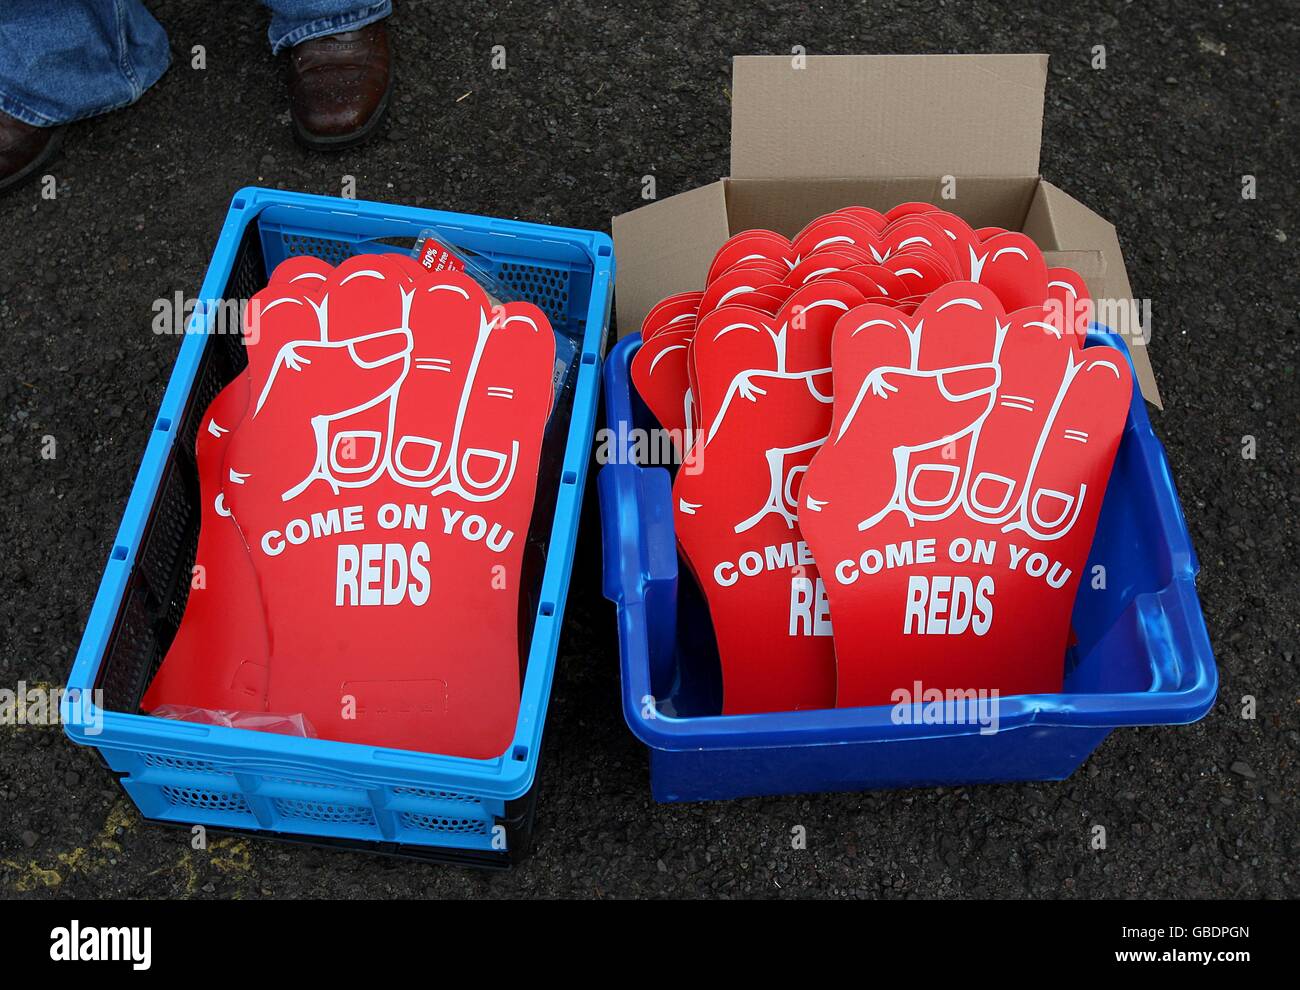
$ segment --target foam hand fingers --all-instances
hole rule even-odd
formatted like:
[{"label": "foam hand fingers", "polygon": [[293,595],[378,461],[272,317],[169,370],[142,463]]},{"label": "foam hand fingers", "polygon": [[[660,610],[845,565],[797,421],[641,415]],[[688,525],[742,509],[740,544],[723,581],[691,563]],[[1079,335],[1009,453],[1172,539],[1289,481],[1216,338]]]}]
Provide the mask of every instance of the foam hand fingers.
[{"label": "foam hand fingers", "polygon": [[786,271],[779,263],[762,259],[744,262],[722,273],[709,283],[701,297],[697,312],[697,322],[714,309],[725,306],[734,296],[780,284]]},{"label": "foam hand fingers", "polygon": [[1067,268],[1052,268],[1048,270],[1047,303],[1050,322],[1061,329],[1075,350],[1083,349],[1092,319],[1092,302],[1085,282],[1076,272]]},{"label": "foam hand fingers", "polygon": [[685,438],[693,424],[692,405],[688,359],[692,331],[660,333],[638,349],[631,362],[630,375],[639,395],[663,428],[671,432],[680,454],[690,445]]},{"label": "foam hand fingers", "polygon": [[895,308],[879,303],[866,303],[851,309],[838,320],[833,332],[832,357],[834,392],[837,397],[830,437],[835,442],[845,434],[847,421],[856,415],[856,410],[865,398],[864,383],[869,375],[881,368],[911,369],[915,362],[915,346],[912,327]]},{"label": "foam hand fingers", "polygon": [[247,375],[239,375],[218,394],[203,417],[196,442],[196,459],[201,501],[201,522],[190,593],[178,631],[140,706],[147,712],[168,704],[232,711],[261,711],[266,709],[269,650],[261,593],[242,535],[225,502],[221,473],[229,436],[244,414],[248,392]]},{"label": "foam hand fingers", "polygon": [[973,368],[985,369],[968,377],[982,384],[996,352],[1003,316],[1001,304],[989,288],[971,283],[952,283],[925,300],[911,316],[917,327],[917,369],[943,372],[936,381],[947,402],[936,402],[921,420],[940,430],[931,443],[911,453],[905,496],[911,512],[920,517],[939,518],[953,509],[962,489],[962,473],[970,451],[969,436],[977,421],[967,417],[972,406],[955,398],[967,390],[958,369]]},{"label": "foam hand fingers", "polygon": [[781,359],[774,318],[760,311],[741,306],[724,306],[701,317],[692,341],[690,354],[693,370],[691,388],[699,418],[699,430],[706,432],[737,391],[744,395],[745,385],[736,379],[739,372],[754,370],[777,371]]},{"label": "foam hand fingers", "polygon": [[1070,346],[1059,329],[1045,321],[1048,315],[1042,306],[1012,313],[999,352],[1000,384],[994,406],[982,424],[970,454],[966,498],[967,513],[987,523],[1000,524],[1008,520],[1018,509],[1043,429],[1050,416],[1062,380],[1069,365]]},{"label": "foam hand fingers", "polygon": [[855,306],[865,301],[864,293],[851,285],[831,276],[802,286],[789,296],[774,316],[780,338],[778,371],[816,373],[822,377],[820,387],[829,394],[830,390],[829,371],[833,332],[840,318]]},{"label": "foam hand fingers", "polygon": [[966,282],[949,284],[928,298],[913,314],[913,321],[917,328],[917,354],[916,367],[920,370],[937,370],[991,362],[996,352],[1000,323],[1004,318],[1004,309],[996,295],[987,287]]},{"label": "foam hand fingers", "polygon": [[823,594],[819,609],[816,572],[796,528],[799,487],[809,461],[829,427],[830,397],[816,392],[808,375],[754,370],[739,373],[709,432],[698,440],[693,458],[678,471],[674,484],[674,525],[682,552],[707,597],[722,664],[724,714],[830,706],[834,696],[834,670]]},{"label": "foam hand fingers", "polygon": [[[868,423],[892,419],[890,412],[899,404],[890,401],[908,387],[909,371],[876,369],[866,378],[838,427],[832,427],[830,436],[808,468],[801,489],[799,523],[817,558],[819,546],[828,546],[876,523],[893,507],[897,494],[893,445],[874,434]],[[841,404],[836,401],[836,416],[840,415]]]},{"label": "foam hand fingers", "polygon": [[1028,306],[1040,305],[1047,296],[1047,269],[1040,250],[1032,240],[1022,233],[1003,232],[994,235],[981,243],[979,256],[972,268],[971,279],[993,290],[1007,313]]},{"label": "foam hand fingers", "polygon": [[468,276],[446,270],[417,285],[410,305],[411,323],[415,330],[410,371],[400,386],[392,413],[390,471],[396,481],[412,487],[431,487],[446,478],[453,453],[455,432],[466,384],[475,367],[487,318],[481,307],[479,291]]},{"label": "foam hand fingers", "polygon": [[322,259],[312,255],[297,255],[286,259],[277,266],[268,281],[268,285],[292,285],[301,291],[312,291],[313,287],[320,290],[333,271],[333,267]]},{"label": "foam hand fingers", "polygon": [[643,342],[647,342],[659,333],[686,329],[694,331],[695,319],[703,293],[699,292],[687,292],[673,295],[662,300],[649,311],[642,324],[641,335]]},{"label": "foam hand fingers", "polygon": [[[1079,525],[1080,514],[1087,511],[1094,521],[1132,392],[1132,380],[1121,358],[1092,347],[1073,358],[1055,408],[1046,424],[1032,468],[1032,475],[1022,497],[1021,514],[1007,529],[1024,531],[1038,540],[1058,540]],[[1091,524],[1079,528],[1090,534]]]},{"label": "foam hand fingers", "polygon": [[513,303],[486,314],[486,331],[462,401],[453,441],[455,449],[450,478],[440,487],[474,503],[496,500],[510,487],[521,460],[518,423],[544,424],[552,402],[552,379],[550,373],[555,361],[555,338],[545,317],[533,304]]},{"label": "foam hand fingers", "polygon": [[730,238],[717,252],[705,279],[706,286],[711,284],[718,276],[739,263],[757,260],[776,261],[787,270],[792,264],[795,256],[790,242],[780,235],[770,230],[747,230]]}]

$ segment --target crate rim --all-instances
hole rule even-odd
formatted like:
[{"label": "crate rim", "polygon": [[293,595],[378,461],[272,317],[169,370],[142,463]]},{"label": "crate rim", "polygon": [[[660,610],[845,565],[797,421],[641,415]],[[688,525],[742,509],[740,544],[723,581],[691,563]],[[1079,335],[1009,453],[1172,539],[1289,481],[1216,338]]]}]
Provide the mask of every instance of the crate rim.
[{"label": "crate rim", "polygon": [[[501,800],[517,800],[533,786],[552,683],[575,547],[557,536],[568,525],[576,532],[600,392],[599,365],[608,326],[608,305],[615,269],[613,241],[601,232],[246,185],[234,193],[200,288],[198,299],[147,441],[65,688],[60,720],[71,741],[98,748],[114,747],[215,763],[234,762],[241,773],[298,772],[386,783],[395,786],[425,783]],[[423,226],[466,228],[568,245],[584,252],[592,267],[592,287],[585,316],[574,405],[566,439],[548,557],[544,569],[515,734],[506,752],[493,759],[475,759],[167,720],[146,715],[107,711],[88,703],[80,715],[71,708],[92,688],[104,659],[161,482],[208,339],[214,313],[205,309],[203,301],[222,298],[239,243],[246,231],[268,206],[301,208],[369,219],[406,221]],[[92,732],[85,723],[102,719],[101,730]]]},{"label": "crate rim", "polygon": [[[643,596],[648,579],[644,569],[629,583],[620,569],[611,569],[606,558],[604,594],[617,604],[623,714],[632,735],[652,749],[670,752],[744,750],[798,746],[900,742],[979,734],[979,725],[947,724],[915,726],[893,724],[890,705],[791,712],[680,717],[658,713],[643,718],[642,706],[651,698],[647,630]],[[1199,566],[1163,450],[1154,433],[1141,392],[1135,387],[1124,430],[1138,446],[1147,475],[1169,483],[1153,485],[1170,554],[1171,580],[1163,589],[1138,596],[1138,601],[1169,596],[1194,606],[1184,620],[1194,647],[1190,659],[1196,675],[1184,688],[1154,691],[1019,695],[999,698],[999,733],[1027,727],[1112,728],[1146,724],[1187,724],[1200,720],[1215,703],[1219,675],[1196,594],[1195,580]],[[665,467],[642,467],[632,463],[630,361],[641,344],[640,333],[631,333],[612,346],[603,371],[608,427],[621,446],[614,461],[600,468],[603,540],[639,562],[648,558],[640,524],[643,511],[640,480],[655,473],[662,490],[670,477]],[[1134,377],[1131,357],[1123,337],[1096,323],[1089,327],[1088,345],[1109,347],[1121,353]]]}]

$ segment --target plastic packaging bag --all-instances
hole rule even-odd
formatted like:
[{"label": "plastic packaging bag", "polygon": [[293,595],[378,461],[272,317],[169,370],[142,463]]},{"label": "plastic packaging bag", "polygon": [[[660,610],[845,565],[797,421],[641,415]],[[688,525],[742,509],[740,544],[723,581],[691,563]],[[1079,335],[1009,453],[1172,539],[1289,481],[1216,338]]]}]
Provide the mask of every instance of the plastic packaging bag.
[{"label": "plastic packaging bag", "polygon": [[154,709],[148,714],[158,717],[195,723],[253,730],[307,738],[317,738],[317,734],[308,719],[301,712],[295,714],[207,709],[175,704],[165,704]]}]

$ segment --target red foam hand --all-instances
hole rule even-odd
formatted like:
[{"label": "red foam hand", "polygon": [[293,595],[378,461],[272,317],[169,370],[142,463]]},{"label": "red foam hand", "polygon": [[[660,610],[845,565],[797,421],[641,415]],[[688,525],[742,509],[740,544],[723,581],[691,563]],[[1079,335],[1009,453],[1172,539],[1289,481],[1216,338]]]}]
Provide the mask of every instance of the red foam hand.
[{"label": "red foam hand", "polygon": [[720,274],[705,287],[697,312],[697,321],[710,311],[725,304],[732,298],[742,293],[779,286],[787,270],[777,263],[763,259],[740,262]]},{"label": "red foam hand", "polygon": [[790,286],[782,285],[769,285],[760,290],[749,290],[730,297],[727,304],[732,305],[748,306],[774,315],[793,290]]},{"label": "red foam hand", "polygon": [[[830,436],[810,465],[802,487],[799,522],[825,581],[834,625],[838,678],[837,705],[891,704],[918,679],[928,687],[1014,694],[1059,691],[1073,601],[1131,396],[1132,381],[1121,359],[1104,350],[1076,351],[1040,305],[1008,314],[989,287],[955,282],[925,299],[911,316],[872,303],[856,308],[836,325],[833,347],[835,399]],[[945,464],[925,455],[969,437],[964,459]],[[935,504],[926,484],[938,475],[957,495]]]},{"label": "red foam hand", "polygon": [[1007,311],[1042,304],[1048,297],[1047,266],[1037,245],[1026,235],[1016,232],[1001,232],[981,242],[978,254],[972,265],[971,280],[990,288]]},{"label": "red foam hand", "polygon": [[691,330],[660,333],[642,344],[634,356],[630,368],[632,381],[642,399],[663,428],[669,431],[679,454],[683,454],[691,446],[689,438],[694,425],[693,401],[688,363],[690,343],[695,331]]},{"label": "red foam hand", "polygon": [[929,203],[918,201],[909,201],[895,205],[883,214],[883,220],[886,225],[902,218],[917,215],[926,215],[938,212],[939,208]]},{"label": "red foam hand", "polygon": [[[1024,234],[970,224],[928,203],[904,203],[885,213],[851,206],[817,218],[790,240],[768,230],[742,231],[719,249],[701,292],[668,298],[647,317],[631,377],[657,419],[675,430],[689,422],[697,440],[674,484],[681,551],[704,588],[718,633],[727,712],[809,707],[822,679],[774,688],[788,672],[771,653],[771,643],[787,644],[807,605],[814,639],[826,632],[826,594],[812,561],[870,535],[895,549],[894,567],[844,582],[827,579],[843,673],[838,704],[877,703],[882,685],[901,686],[898,671],[946,676],[945,651],[971,659],[970,669],[1002,692],[1059,687],[1061,651],[1051,637],[1064,630],[1125,410],[1129,378],[1109,354],[1080,353],[1092,311],[1085,284],[1073,271],[1048,268],[1037,246]],[[827,413],[824,335],[793,361],[795,337],[782,330],[801,295],[829,283],[877,333],[836,334],[834,417],[848,418],[846,388],[867,410],[888,409],[878,430],[868,412],[812,464],[832,488],[802,485],[813,501],[798,512],[822,537],[810,556],[784,506],[794,499],[817,443],[805,444]],[[963,537],[958,520],[1005,555],[995,563],[950,560],[946,573],[905,561],[910,529],[933,529],[935,545]],[[866,656],[886,625],[879,610],[902,600],[950,632],[893,639],[900,661],[892,667]],[[968,650],[979,577],[1005,588],[996,630]],[[1023,611],[1043,648],[1026,660],[1007,645]],[[880,520],[844,522],[845,501],[880,503]],[[792,539],[799,576],[814,577],[807,594],[787,573],[784,541]],[[1069,527],[1052,532],[1053,506],[1068,508]],[[932,570],[937,581],[922,603],[919,589]],[[1054,426],[1070,430],[1067,444],[1051,439]],[[1082,443],[1087,457],[1061,457]],[[876,546],[854,544],[859,558]]]},{"label": "red foam hand", "polygon": [[311,326],[291,342],[249,341],[249,409],[226,449],[225,498],[248,542],[264,601],[271,647],[270,710],[304,712],[322,737],[483,758],[499,755],[509,744],[517,712],[519,671],[517,613],[520,563],[532,506],[541,436],[550,405],[555,342],[544,316],[528,303],[493,308],[477,282],[457,272],[426,273],[389,256],[361,256],[330,272],[316,300],[274,283],[257,296],[263,323],[283,309],[312,315]]},{"label": "red foam hand", "polygon": [[168,703],[228,711],[265,711],[269,656],[262,602],[257,582],[242,536],[224,503],[220,477],[228,434],[243,415],[248,393],[247,375],[240,374],[217,395],[203,416],[196,444],[201,506],[199,538],[189,596],[177,633],[141,704],[146,712]]},{"label": "red foam hand", "polygon": [[784,284],[797,288],[839,272],[869,265],[870,256],[850,246],[842,249],[820,251],[799,260],[784,278]]},{"label": "red foam hand", "polygon": [[795,291],[775,316],[745,307],[725,306],[708,314],[698,324],[694,345],[700,424],[697,442],[674,482],[675,527],[681,550],[706,596],[718,644],[723,676],[724,714],[829,707],[834,700],[834,659],[825,597],[816,597],[817,573],[797,528],[798,488],[804,469],[830,425],[829,338],[838,317],[862,300],[862,294],[846,284],[825,280]]},{"label": "red foam hand", "polygon": [[951,243],[958,267],[956,273],[958,279],[970,279],[972,275],[972,266],[977,255],[977,250],[981,242],[979,235],[962,219],[952,214],[937,209],[933,212],[926,215],[928,219],[940,228]]},{"label": "red foam hand", "polygon": [[843,215],[852,217],[874,230],[883,230],[888,222],[883,214],[873,209],[860,206],[848,206],[835,211],[833,215]]},{"label": "red foam hand", "polygon": [[876,241],[881,229],[868,224],[851,215],[841,214],[828,214],[813,221],[797,235],[791,245],[797,258],[802,259],[820,251],[841,251],[847,248],[854,248]]},{"label": "red foam hand", "polygon": [[694,329],[695,317],[703,294],[699,292],[685,292],[667,297],[654,306],[647,314],[642,324],[641,333],[643,341],[647,341],[659,333],[683,329]]},{"label": "red foam hand", "polygon": [[1052,268],[1047,270],[1047,299],[1050,321],[1067,335],[1075,349],[1081,349],[1086,341],[1086,336],[1093,318],[1092,302],[1085,282],[1075,271],[1065,268]]},{"label": "red foam hand", "polygon": [[[214,399],[201,420],[195,450],[200,496],[200,529],[190,593],[178,631],[141,704],[147,712],[167,704],[228,711],[266,711],[269,670],[269,649],[262,597],[243,537],[225,502],[222,481],[226,449],[232,432],[245,415],[249,392],[249,373],[242,370]],[[315,316],[311,307],[281,306],[264,319],[250,306],[249,337],[258,339],[263,354],[313,331]],[[331,267],[313,256],[299,256],[283,262],[272,275],[270,286],[292,287],[306,299],[318,296]]]},{"label": "red foam hand", "polygon": [[928,215],[908,215],[895,220],[881,230],[876,230],[845,215],[829,215],[811,223],[796,239],[793,245],[797,265],[818,254],[825,253],[854,255],[863,263],[885,264],[889,259],[901,254],[919,254],[932,259],[939,268],[952,274],[959,268],[956,249],[941,227]]},{"label": "red foam hand", "polygon": [[952,239],[938,220],[939,214],[914,214],[902,216],[891,221],[878,237],[879,246],[873,246],[872,250],[882,261],[900,254],[915,253],[931,257],[942,267],[955,275],[960,271],[961,266],[957,248]]},{"label": "red foam hand", "polygon": [[836,273],[831,277],[854,285],[869,295],[882,296],[889,299],[900,300],[909,294],[908,286],[902,278],[883,266],[874,263],[867,265],[857,265]]},{"label": "red foam hand", "polygon": [[791,243],[786,239],[772,230],[746,230],[732,237],[719,248],[705,278],[705,286],[711,285],[716,278],[739,263],[755,260],[768,260],[777,262],[786,270],[794,264],[795,256]]},{"label": "red foam hand", "polygon": [[915,252],[911,254],[898,253],[883,261],[882,266],[897,276],[904,283],[903,298],[925,296],[954,280],[954,270],[948,264],[932,253]]},{"label": "red foam hand", "polygon": [[906,218],[921,217],[938,227],[949,240],[957,262],[956,279],[971,279],[971,265],[974,258],[971,249],[979,246],[981,236],[960,218],[929,203],[909,202],[894,207],[884,215],[884,226]]}]

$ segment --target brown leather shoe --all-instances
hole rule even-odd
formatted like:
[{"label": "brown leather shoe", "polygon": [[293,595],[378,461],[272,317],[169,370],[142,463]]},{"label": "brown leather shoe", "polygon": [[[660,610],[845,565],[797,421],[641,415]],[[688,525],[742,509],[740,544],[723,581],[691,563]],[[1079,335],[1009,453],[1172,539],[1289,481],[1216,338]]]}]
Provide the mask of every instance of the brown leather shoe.
[{"label": "brown leather shoe", "polygon": [[379,124],[386,109],[392,82],[388,36],[384,20],[359,29],[305,41],[292,48],[290,55],[291,76],[290,85],[291,107],[295,136],[303,145],[316,150],[336,150],[354,145],[366,139]]},{"label": "brown leather shoe", "polygon": [[52,159],[62,139],[63,131],[62,127],[34,127],[0,111],[0,192],[17,185],[37,172]]}]

